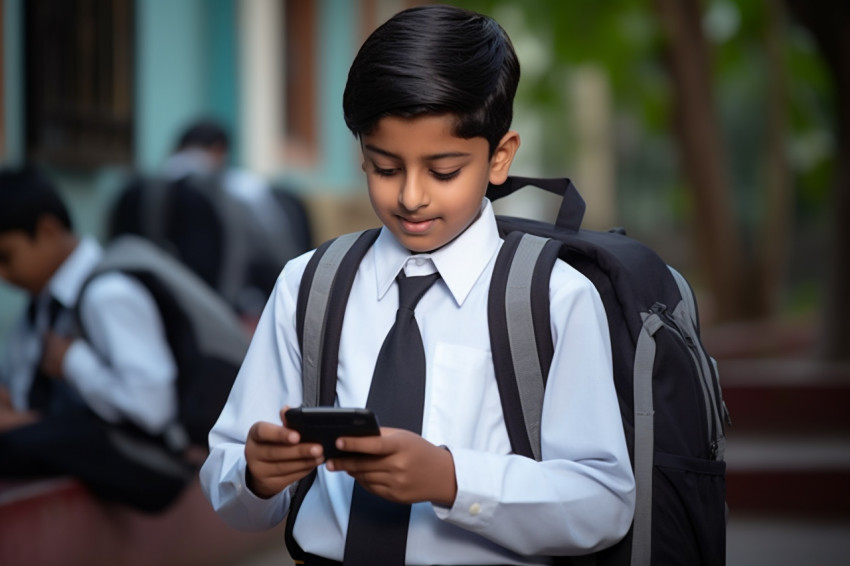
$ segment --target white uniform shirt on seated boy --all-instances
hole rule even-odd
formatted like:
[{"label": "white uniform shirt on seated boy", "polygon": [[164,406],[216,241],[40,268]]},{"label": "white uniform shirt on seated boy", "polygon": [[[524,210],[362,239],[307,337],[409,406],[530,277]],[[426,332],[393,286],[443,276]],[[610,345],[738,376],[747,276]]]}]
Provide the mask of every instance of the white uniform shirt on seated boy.
[{"label": "white uniform shirt on seated boy", "polygon": [[[127,419],[152,434],[161,433],[174,419],[177,412],[175,383],[177,368],[165,335],[162,319],[153,297],[143,284],[129,276],[119,273],[109,273],[100,276],[87,287],[84,299],[80,306],[80,315],[90,341],[74,340],[63,361],[63,373],[88,406],[104,420],[115,422]],[[28,394],[42,350],[42,337],[47,325],[46,309],[42,309],[34,329],[24,313],[9,335],[1,375],[7,376],[13,406],[20,410],[28,409]],[[100,245],[91,237],[84,237],[49,281],[38,302],[45,304],[53,297],[63,305],[64,311],[58,316],[54,329],[60,333],[73,326],[73,311],[77,304],[82,286],[102,257],[103,251]]]},{"label": "white uniform shirt on seated boy", "polygon": [[[548,563],[546,557],[528,558],[521,555],[566,553],[616,541],[599,533],[625,532],[632,521],[635,488],[613,383],[607,322],[601,301],[589,280],[561,261],[556,265],[551,278],[552,330],[556,345],[544,403],[542,425],[542,464],[511,453],[492,364],[487,323],[488,290],[495,256],[501,244],[490,202],[485,199],[480,217],[454,241],[433,253],[410,255],[385,228],[360,265],[346,310],[342,332],[336,404],[349,407],[364,407],[376,358],[384,336],[394,322],[397,300],[396,274],[404,267],[410,276],[438,269],[442,276],[415,308],[427,358],[427,386],[422,436],[432,443],[449,447],[454,459],[458,491],[452,509],[423,503],[413,505],[406,556],[409,564]],[[252,423],[261,420],[278,423],[281,406],[302,404],[300,361],[294,314],[300,280],[310,253],[288,263],[264,312],[226,408],[211,433],[211,454],[201,472],[202,485],[219,514],[233,526],[249,530],[269,528],[282,520],[289,507],[289,490],[267,500],[258,498],[245,487],[244,439]],[[304,551],[338,560],[342,559],[353,480],[345,473],[328,472],[323,465],[299,512],[293,533]]]}]

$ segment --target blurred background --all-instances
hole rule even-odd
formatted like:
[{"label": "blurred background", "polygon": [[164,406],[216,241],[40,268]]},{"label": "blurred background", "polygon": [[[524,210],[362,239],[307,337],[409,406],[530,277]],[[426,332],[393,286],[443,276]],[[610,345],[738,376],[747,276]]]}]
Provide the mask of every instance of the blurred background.
[{"label": "blurred background", "polygon": [[[729,564],[844,564],[850,545],[850,156],[850,3],[821,0],[468,0],[447,2],[494,16],[512,37],[523,68],[513,125],[523,139],[514,174],[571,177],[589,205],[584,227],[603,229],[621,225],[687,276],[698,293],[705,343],[717,360],[733,424],[728,433]],[[103,238],[108,212],[129,175],[159,170],[182,129],[199,116],[215,117],[231,130],[231,161],[299,194],[309,213],[316,243],[344,232],[377,224],[366,197],[357,146],[342,120],[341,98],[349,66],[361,42],[380,23],[399,10],[419,2],[400,0],[0,0],[0,163],[37,162],[49,170],[69,200],[78,231]],[[529,189],[499,203],[497,211],[548,219],[554,204],[549,196]],[[0,340],[24,302],[24,296],[4,285],[0,289]]]}]

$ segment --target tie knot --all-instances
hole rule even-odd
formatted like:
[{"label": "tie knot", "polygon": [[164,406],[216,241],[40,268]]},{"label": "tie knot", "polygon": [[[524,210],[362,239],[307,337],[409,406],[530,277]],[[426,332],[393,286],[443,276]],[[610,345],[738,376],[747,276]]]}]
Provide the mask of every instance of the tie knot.
[{"label": "tie knot", "polygon": [[402,270],[397,277],[399,289],[399,308],[405,308],[413,310],[421,298],[435,281],[440,278],[439,272],[424,276],[407,277]]}]

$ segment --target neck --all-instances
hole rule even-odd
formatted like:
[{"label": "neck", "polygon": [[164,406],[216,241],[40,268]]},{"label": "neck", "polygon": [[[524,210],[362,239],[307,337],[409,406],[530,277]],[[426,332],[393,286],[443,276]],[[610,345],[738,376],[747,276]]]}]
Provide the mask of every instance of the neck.
[{"label": "neck", "polygon": [[69,233],[58,236],[54,250],[55,250],[51,256],[51,263],[53,268],[50,272],[50,276],[42,285],[37,294],[43,292],[50,280],[73,253],[79,243],[79,239],[74,233]]},{"label": "neck", "polygon": [[56,257],[58,261],[57,269],[63,263],[67,260],[77,247],[80,241],[79,237],[72,233],[67,233],[60,238],[57,247],[57,255]]}]

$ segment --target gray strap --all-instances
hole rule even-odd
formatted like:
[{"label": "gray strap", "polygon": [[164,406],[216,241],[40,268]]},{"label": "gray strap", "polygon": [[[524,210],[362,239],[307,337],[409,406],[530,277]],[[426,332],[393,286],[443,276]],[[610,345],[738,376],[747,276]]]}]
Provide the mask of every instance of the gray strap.
[{"label": "gray strap", "polygon": [[148,181],[141,192],[141,202],[140,206],[142,226],[146,236],[152,241],[169,251],[174,252],[174,246],[167,239],[167,228],[164,221],[172,216],[171,203],[167,201],[167,181],[159,178],[153,178]]},{"label": "gray strap", "polygon": [[363,231],[341,235],[330,244],[317,265],[308,297],[304,319],[302,369],[303,402],[304,406],[316,406],[319,402],[320,361],[323,344],[326,315],[331,288],[340,263],[350,248],[361,235]]},{"label": "gray strap", "polygon": [[199,350],[207,355],[214,354],[220,359],[240,364],[244,357],[248,342],[243,326],[233,311],[211,287],[202,281],[173,256],[142,237],[127,234],[117,238],[105,249],[101,260],[90,274],[85,284],[102,273],[118,270],[128,273],[146,273],[152,275],[174,298],[176,303],[188,318]]},{"label": "gray strap", "polygon": [[[719,390],[719,383],[715,383],[714,377],[717,373],[712,373],[712,362],[702,348],[694,347],[691,351],[699,374],[707,418],[707,429],[710,435],[707,440],[710,444],[715,442],[717,437],[721,436],[722,426],[722,419],[719,407],[722,400],[718,400],[714,389]],[[682,301],[672,312],[673,319],[692,344],[698,344],[697,329],[691,324],[693,311],[687,312],[686,302]]]},{"label": "gray strap", "polygon": [[110,427],[106,432],[110,444],[126,458],[160,474],[177,478],[188,479],[193,475],[182,459],[166,450],[156,442],[120,429]]},{"label": "gray strap", "polygon": [[652,376],[656,349],[654,334],[664,325],[657,314],[646,315],[636,347],[633,378],[634,396],[634,471],[636,487],[636,497],[632,544],[631,566],[651,566],[652,496],[654,437],[654,416]]},{"label": "gray strap", "polygon": [[[723,420],[728,418],[728,411],[723,400],[716,397],[715,390],[720,391],[720,385],[715,381],[718,374],[716,361],[701,349],[697,347],[698,363],[701,370],[703,395],[706,405],[706,414],[711,422],[707,423],[709,431],[714,431],[714,436],[709,438],[709,442],[714,444],[717,459],[723,460],[725,451],[725,436],[723,432]],[[692,290],[683,276],[673,268],[668,266],[676,282],[683,300],[673,311],[673,318],[691,340],[698,342],[698,327],[696,303]]]},{"label": "gray strap", "polygon": [[[248,267],[259,245],[267,243],[267,240],[257,233],[258,225],[247,205],[229,194],[224,186],[224,177],[220,174],[191,176],[187,181],[192,183],[195,190],[209,201],[222,224],[223,232],[223,244],[217,278],[217,286],[221,294],[232,304],[239,304],[240,293],[245,287]],[[283,245],[283,242],[275,242],[275,245]]]},{"label": "gray strap", "polygon": [[519,244],[509,270],[505,295],[506,318],[508,335],[521,405],[528,435],[534,458],[539,461],[541,457],[541,441],[540,432],[544,391],[544,379],[539,359],[532,318],[531,295],[531,285],[535,264],[548,239],[524,233]]},{"label": "gray strap", "polygon": [[691,319],[694,328],[698,327],[696,302],[691,289],[685,278],[674,268],[668,265],[667,267],[673,276],[681,295],[682,299],[685,303]]}]

